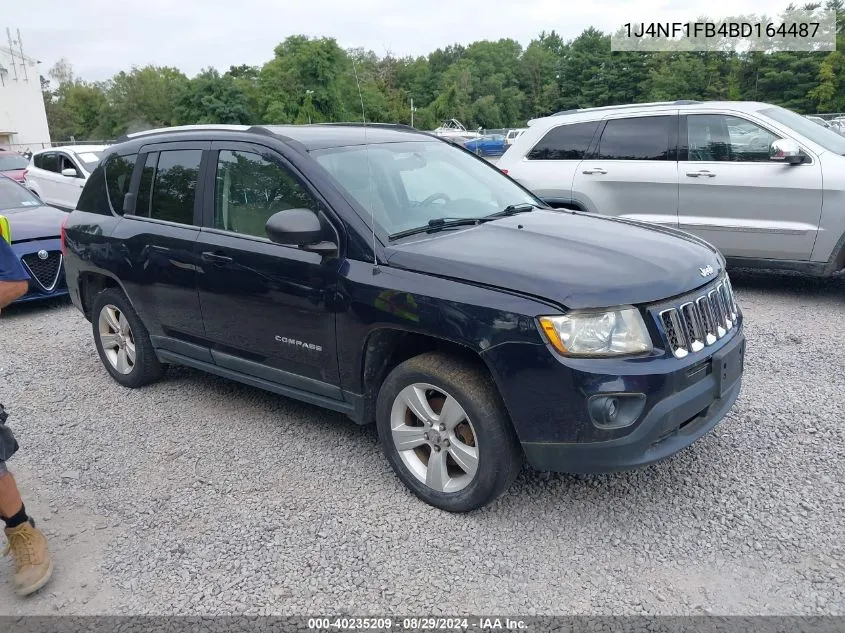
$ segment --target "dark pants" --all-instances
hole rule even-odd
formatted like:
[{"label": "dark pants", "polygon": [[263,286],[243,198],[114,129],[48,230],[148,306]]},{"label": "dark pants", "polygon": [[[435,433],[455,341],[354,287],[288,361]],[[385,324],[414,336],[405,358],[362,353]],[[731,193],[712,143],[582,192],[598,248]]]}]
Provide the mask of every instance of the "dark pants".
[{"label": "dark pants", "polygon": [[0,404],[0,475],[5,474],[5,466],[4,462],[10,458],[18,449],[18,444],[12,431],[5,423],[8,417],[2,404]]}]

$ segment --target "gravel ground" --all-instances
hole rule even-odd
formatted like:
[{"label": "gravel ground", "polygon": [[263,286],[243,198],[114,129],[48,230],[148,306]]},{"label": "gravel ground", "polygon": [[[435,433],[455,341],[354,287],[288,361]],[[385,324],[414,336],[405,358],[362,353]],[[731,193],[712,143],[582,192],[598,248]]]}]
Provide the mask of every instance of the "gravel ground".
[{"label": "gravel ground", "polygon": [[399,484],[380,453],[373,428],[360,428],[339,415],[184,368],[173,369],[166,380],[141,390],[125,390],[110,379],[96,356],[88,324],[69,304],[12,308],[0,316],[0,390],[23,448],[11,462],[31,511],[49,536],[58,563],[54,580],[43,592],[25,601],[12,598],[8,572],[0,575],[0,614],[142,613],[147,614],[449,613],[592,614],[845,614],[845,348],[835,344],[845,338],[845,278],[817,281],[782,274],[736,273],[733,283],[746,315],[748,361],[742,395],[727,420],[711,434],[668,461],[635,472],[589,477],[523,472],[511,491],[492,507],[470,515],[452,516],[422,504]]}]

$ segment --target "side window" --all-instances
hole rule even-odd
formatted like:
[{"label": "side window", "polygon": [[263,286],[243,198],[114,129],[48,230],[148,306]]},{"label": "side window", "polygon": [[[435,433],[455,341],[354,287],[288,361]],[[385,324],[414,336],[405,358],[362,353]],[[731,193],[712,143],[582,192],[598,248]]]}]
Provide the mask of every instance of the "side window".
[{"label": "side window", "polygon": [[701,115],[688,115],[687,120],[689,161],[698,161],[768,162],[771,143],[779,138],[756,124],[735,116],[716,114],[703,114]]},{"label": "side window", "polygon": [[218,157],[215,186],[214,227],[256,237],[266,237],[265,225],[270,216],[281,210],[296,208],[307,208],[317,210],[317,203],[298,181],[282,166],[263,157],[257,153],[243,151],[221,150]]},{"label": "side window", "polygon": [[42,163],[41,168],[45,170],[58,173],[60,171],[59,166],[58,154],[53,152],[42,155]]},{"label": "side window", "polygon": [[58,172],[60,173],[66,169],[72,169],[79,175],[79,170],[69,156],[60,153],[56,156],[58,156]]},{"label": "side window", "polygon": [[34,167],[39,168],[43,168],[43,154],[37,154],[33,156],[33,163]]},{"label": "side window", "polygon": [[528,160],[578,160],[583,159],[590,145],[599,123],[598,121],[562,125],[551,130],[541,139],[527,155]]},{"label": "side window", "polygon": [[118,214],[123,214],[123,206],[125,197],[128,192],[137,156],[135,153],[128,155],[117,155],[113,156],[106,161],[103,167],[105,174],[108,196],[112,211]]},{"label": "side window", "polygon": [[136,215],[183,224],[194,224],[194,207],[202,150],[170,150],[148,155],[142,175],[136,207]]},{"label": "side window", "polygon": [[667,160],[669,155],[669,126],[674,117],[668,116],[655,116],[614,119],[608,120],[601,138],[596,158],[603,160]]},{"label": "side window", "polygon": [[87,180],[79,198],[76,208],[83,211],[105,215],[111,215],[111,210],[106,189],[106,180],[103,166],[101,165],[94,169],[90,176]]}]

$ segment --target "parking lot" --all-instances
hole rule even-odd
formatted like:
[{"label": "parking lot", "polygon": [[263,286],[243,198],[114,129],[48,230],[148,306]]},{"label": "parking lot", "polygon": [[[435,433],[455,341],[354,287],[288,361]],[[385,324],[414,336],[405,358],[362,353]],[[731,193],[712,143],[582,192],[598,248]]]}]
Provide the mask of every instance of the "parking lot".
[{"label": "parking lot", "polygon": [[845,614],[845,362],[844,277],[818,281],[790,275],[735,271],[734,286],[746,318],[748,357],[742,395],[729,416],[713,433],[666,462],[631,473],[589,477],[524,472],[505,498],[471,515],[450,515],[420,502],[398,482],[379,450],[374,428],[355,426],[343,416],[184,368],[171,368],[166,380],[140,390],[124,390],[107,375],[96,354],[87,321],[68,303],[11,307],[0,316],[0,392],[23,448],[9,464],[19,479],[29,509],[49,537],[58,564],[53,584],[27,601],[12,599],[9,573],[0,584],[0,614],[53,613],[355,613],[696,614]]}]

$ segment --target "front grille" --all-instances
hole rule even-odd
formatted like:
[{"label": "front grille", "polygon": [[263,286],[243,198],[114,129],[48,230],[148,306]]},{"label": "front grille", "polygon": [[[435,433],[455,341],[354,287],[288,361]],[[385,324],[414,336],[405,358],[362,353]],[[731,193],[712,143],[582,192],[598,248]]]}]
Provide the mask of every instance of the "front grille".
[{"label": "front grille", "polygon": [[62,255],[60,251],[48,251],[46,259],[41,259],[37,253],[30,253],[22,256],[21,261],[35,281],[40,285],[43,290],[48,292],[53,290],[57,283],[62,264]]},{"label": "front grille", "polygon": [[692,353],[698,352],[722,338],[737,325],[739,311],[728,276],[726,274],[722,279],[704,290],[682,299],[674,306],[659,311],[658,318],[670,350],[675,357],[683,358]]}]

